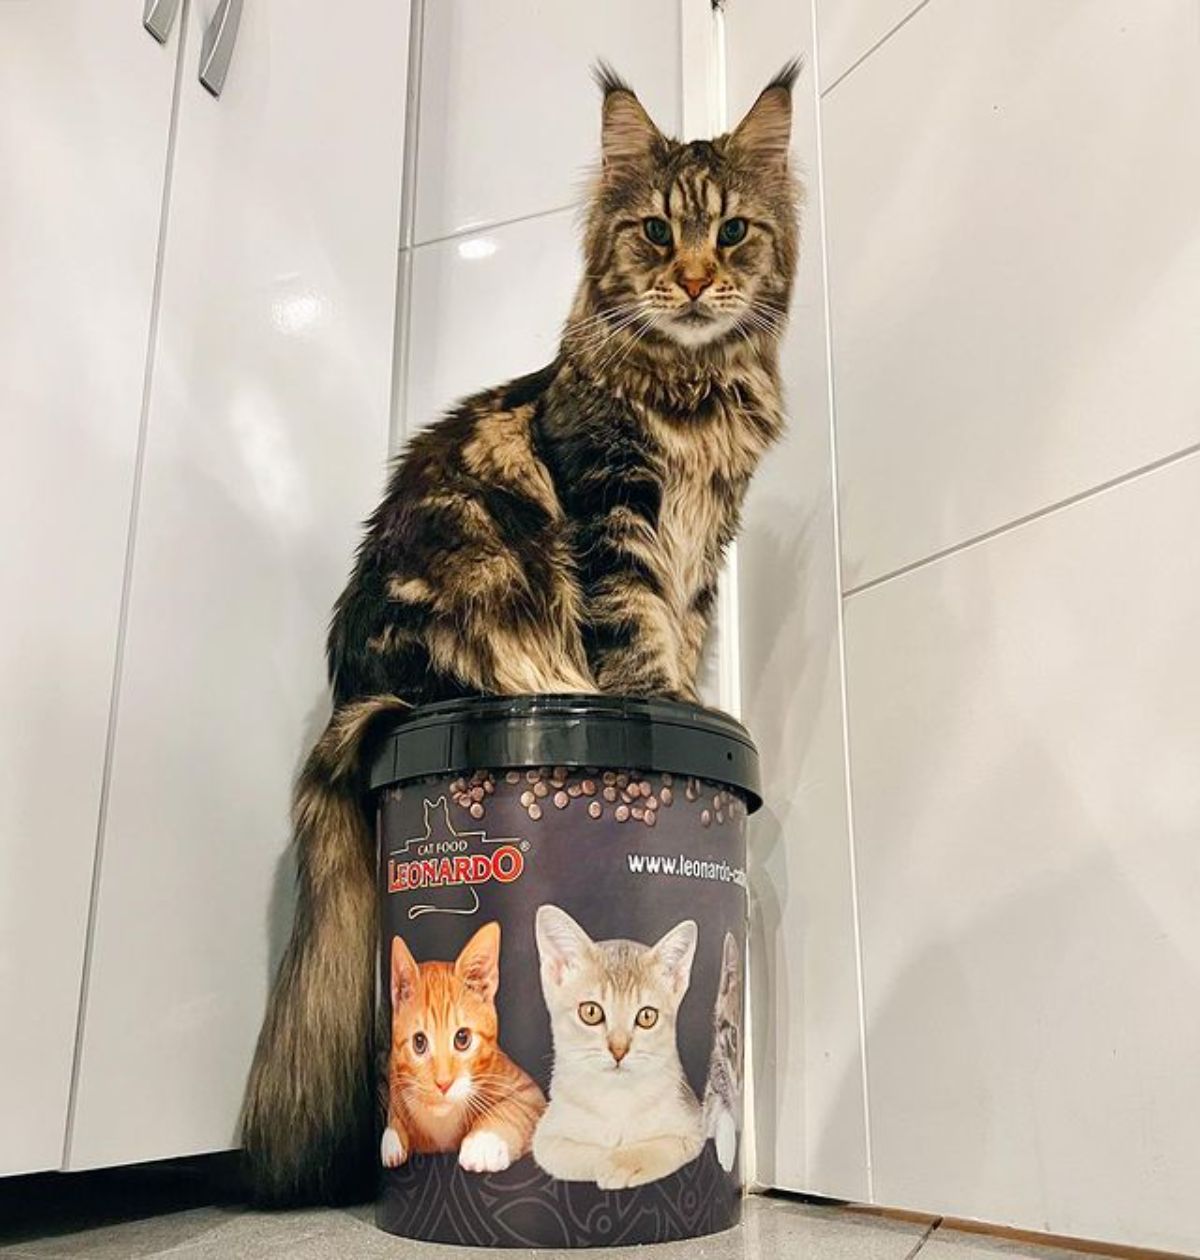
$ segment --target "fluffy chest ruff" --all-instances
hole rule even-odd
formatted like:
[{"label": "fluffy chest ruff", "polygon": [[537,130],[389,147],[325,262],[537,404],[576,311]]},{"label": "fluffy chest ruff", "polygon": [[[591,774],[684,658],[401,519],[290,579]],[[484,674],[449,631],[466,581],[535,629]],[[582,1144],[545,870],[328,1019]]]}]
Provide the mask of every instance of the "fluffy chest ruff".
[{"label": "fluffy chest ruff", "polygon": [[774,373],[761,366],[668,391],[660,379],[618,389],[563,359],[541,372],[478,396],[416,438],[395,469],[384,501],[372,521],[351,582],[336,611],[330,642],[331,672],[338,697],[387,692],[418,704],[474,690],[501,693],[599,691],[695,698],[694,681],[723,552],[736,531],[741,500],[757,462],[782,426]]}]

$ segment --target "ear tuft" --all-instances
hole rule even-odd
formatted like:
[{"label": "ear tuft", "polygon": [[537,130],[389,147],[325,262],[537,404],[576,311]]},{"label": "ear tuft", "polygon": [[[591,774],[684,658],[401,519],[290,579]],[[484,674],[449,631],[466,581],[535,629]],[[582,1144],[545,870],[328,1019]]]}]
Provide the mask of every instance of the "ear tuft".
[{"label": "ear tuft", "polygon": [[635,95],[631,86],[607,61],[600,59],[592,66],[592,77],[605,97],[614,92],[625,92],[631,95]]},{"label": "ear tuft", "polygon": [[603,93],[601,145],[604,170],[644,159],[665,142],[660,132],[639,101],[631,86],[606,62],[598,61],[593,69],[593,77]]},{"label": "ear tuft", "polygon": [[786,63],[762,91],[752,107],[731,134],[730,142],[733,147],[765,164],[786,165],[790,140],[792,113],[792,88],[803,67],[802,58],[795,58]]},{"label": "ear tuft", "polygon": [[804,67],[804,59],[802,55],[791,59],[783,65],[763,90],[769,90],[778,88],[790,93],[794,86]]}]

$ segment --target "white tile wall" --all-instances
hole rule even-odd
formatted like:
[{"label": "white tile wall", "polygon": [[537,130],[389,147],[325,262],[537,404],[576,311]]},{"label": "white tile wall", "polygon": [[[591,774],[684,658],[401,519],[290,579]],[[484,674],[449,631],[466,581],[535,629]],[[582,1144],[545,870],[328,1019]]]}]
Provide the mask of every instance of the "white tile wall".
[{"label": "white tile wall", "polygon": [[405,432],[410,434],[430,422],[461,397],[541,367],[553,359],[580,270],[575,211],[565,210],[414,248],[412,256],[405,404]]},{"label": "white tile wall", "polygon": [[1039,0],[986,0],[968,5],[933,1],[825,98],[823,112],[845,583],[851,588],[1200,441],[1200,232],[1200,10],[1192,0],[1163,0],[1134,7],[1122,0],[1048,6]]},{"label": "white tile wall", "polygon": [[[783,352],[790,429],[782,445],[768,456],[750,492],[739,549],[743,716],[762,749],[766,806],[750,823],[751,930],[758,1179],[766,1184],[861,1200],[869,1197],[842,719],[839,608],[824,307],[823,240],[816,146],[815,82],[810,68],[796,89],[793,154],[808,186],[802,258],[790,330]],[[727,15],[729,119],[734,124],[791,50],[811,52],[811,8],[801,3],[776,11],[769,6],[730,5]]]},{"label": "white tile wall", "polygon": [[[802,419],[755,487],[742,547],[747,714],[767,753],[767,818],[756,835],[760,934],[780,925],[754,998],[774,1002],[756,1057],[761,1177],[820,1191],[823,1140],[849,1152],[862,1137],[854,1111],[829,1105],[864,1057],[846,1032],[855,941],[863,957],[868,1193],[881,1203],[1196,1254],[1196,1221],[1199,1007],[1200,786],[1200,675],[1194,646],[1200,629],[1200,411],[1200,128],[1200,8],[1180,0],[1155,4],[847,3],[817,0],[820,75],[826,86],[862,58],[820,101],[837,450],[824,449]],[[838,475],[851,802],[828,786],[840,766],[830,679],[839,644],[821,477],[833,457]],[[737,90],[803,19],[780,2],[727,11],[730,84]],[[822,315],[801,295],[788,376],[801,397],[815,390]]]},{"label": "white tile wall", "polygon": [[1200,662],[1200,455],[1189,458],[846,601],[846,630],[852,770],[864,948],[876,1196],[880,1202],[1195,1254],[1200,1248],[1197,1047],[1200,1043]]},{"label": "white tile wall", "polygon": [[597,58],[606,58],[632,83],[659,126],[674,133],[680,122],[680,0],[467,0],[425,0],[414,240],[427,241],[472,228],[559,208],[577,201],[587,168],[598,157],[599,99],[588,69]]}]

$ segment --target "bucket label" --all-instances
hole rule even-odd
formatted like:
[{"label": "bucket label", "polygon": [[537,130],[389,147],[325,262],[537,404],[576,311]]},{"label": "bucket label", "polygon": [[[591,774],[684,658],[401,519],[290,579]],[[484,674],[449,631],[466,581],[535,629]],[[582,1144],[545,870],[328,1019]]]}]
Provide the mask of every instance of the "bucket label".
[{"label": "bucket label", "polygon": [[701,781],[625,771],[546,768],[420,781],[384,792],[379,816],[382,913],[381,985],[389,1034],[380,1158],[385,1174],[377,1222],[392,1232],[439,1242],[486,1246],[589,1246],[660,1241],[709,1233],[735,1224],[739,1213],[745,915],[744,805],[734,793]]},{"label": "bucket label", "polygon": [[454,898],[439,898],[428,903],[414,903],[407,908],[408,917],[415,918],[427,913],[473,914],[480,902],[472,887],[493,880],[503,884],[513,883],[523,873],[529,842],[518,837],[491,837],[482,829],[456,830],[450,819],[447,797],[443,795],[434,800],[422,800],[423,831],[387,853],[387,890],[389,894],[457,887],[472,889],[466,905],[453,905]]}]

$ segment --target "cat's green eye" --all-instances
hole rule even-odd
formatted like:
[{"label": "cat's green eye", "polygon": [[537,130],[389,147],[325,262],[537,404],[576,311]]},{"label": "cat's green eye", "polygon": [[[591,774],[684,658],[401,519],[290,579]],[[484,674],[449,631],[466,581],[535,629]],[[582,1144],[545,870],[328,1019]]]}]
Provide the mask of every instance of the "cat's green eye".
[{"label": "cat's green eye", "polygon": [[643,1029],[653,1028],[657,1022],[659,1017],[658,1009],[648,1006],[642,1008],[637,1012],[636,1019],[637,1026]]},{"label": "cat's green eye", "polygon": [[419,1031],[412,1036],[412,1047],[415,1054],[419,1055],[423,1055],[426,1051],[428,1047],[428,1040],[426,1034]]},{"label": "cat's green eye", "polygon": [[472,1035],[469,1029],[464,1027],[457,1030],[454,1037],[454,1048],[458,1051],[462,1052],[467,1050],[471,1046]]},{"label": "cat's green eye", "polygon": [[596,1002],[585,1001],[579,1005],[578,1011],[579,1017],[584,1024],[590,1026],[596,1026],[604,1021],[605,1015],[603,1008]]},{"label": "cat's green eye", "polygon": [[646,238],[652,243],[660,247],[666,247],[672,244],[673,236],[670,224],[663,218],[656,216],[651,216],[643,219],[643,228]]},{"label": "cat's green eye", "polygon": [[748,224],[744,218],[738,217],[731,217],[723,222],[720,226],[717,239],[719,244],[723,247],[730,247],[738,244],[747,236]]}]

